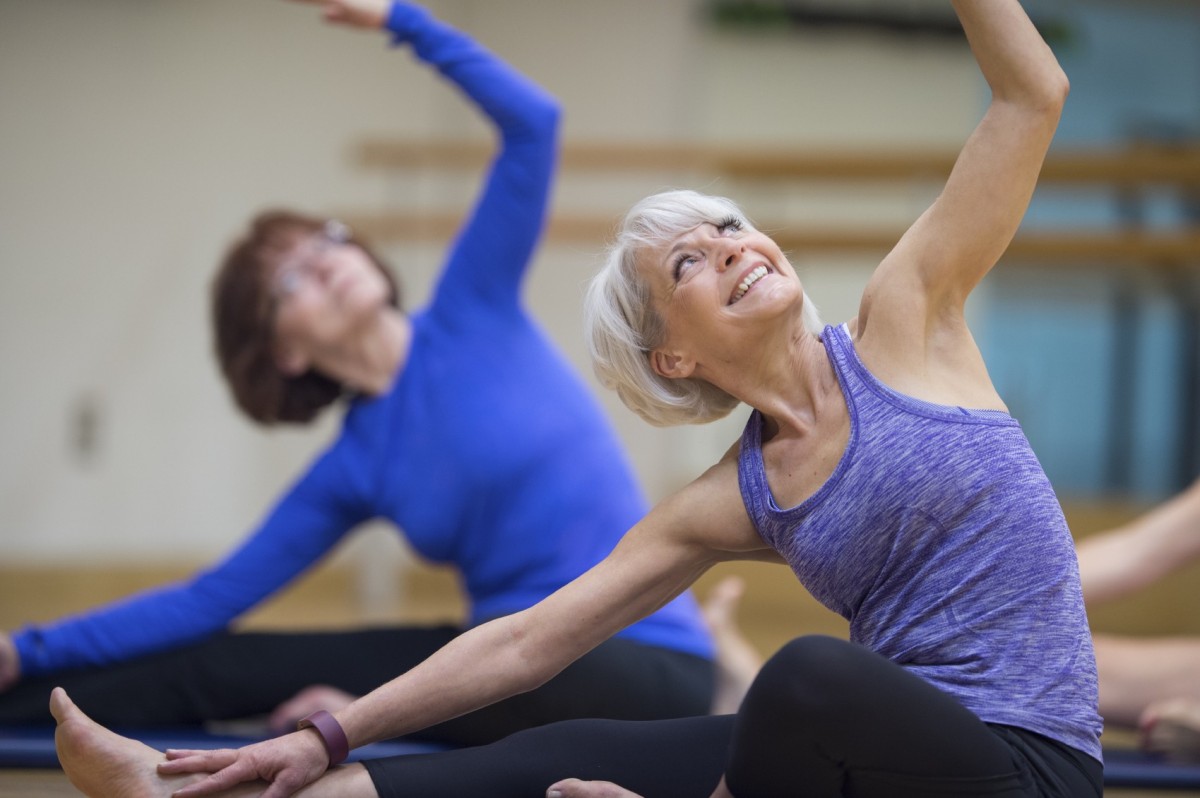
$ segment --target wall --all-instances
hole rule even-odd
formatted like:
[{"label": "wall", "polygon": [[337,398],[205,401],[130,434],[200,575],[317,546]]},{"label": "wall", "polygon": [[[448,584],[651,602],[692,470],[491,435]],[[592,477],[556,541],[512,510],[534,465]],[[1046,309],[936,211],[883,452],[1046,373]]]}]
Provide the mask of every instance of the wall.
[{"label": "wall", "polygon": [[[451,91],[375,36],[325,29],[308,6],[263,0],[129,0],[0,1],[0,369],[4,385],[0,423],[0,525],[5,563],[155,561],[214,557],[238,540],[336,429],[336,418],[307,431],[259,431],[236,415],[213,365],[207,328],[206,283],[222,248],[249,213],[283,202],[316,211],[379,208],[416,187],[351,168],[347,153],[362,135],[388,133],[409,137],[484,138],[487,130]],[[775,144],[944,146],[962,141],[980,113],[982,86],[962,43],[835,32],[764,36],[713,32],[702,24],[696,3],[680,0],[582,2],[443,0],[430,6],[542,81],[566,107],[565,138]],[[734,439],[742,415],[711,429],[652,430],[605,396],[650,493],[657,496],[695,474]],[[550,244],[540,251],[528,289],[530,305],[573,359],[587,371],[575,308],[597,256],[591,248]],[[797,252],[795,258],[828,321],[853,315],[871,260],[813,258]],[[622,182],[600,186],[565,181],[558,205],[617,212],[655,185]],[[439,263],[440,245],[388,249],[417,305]],[[911,219],[930,198],[919,191],[869,204],[861,195],[829,196],[845,213]],[[825,206],[803,197],[779,199],[817,220]],[[775,200],[768,195],[746,198],[751,215]]]}]

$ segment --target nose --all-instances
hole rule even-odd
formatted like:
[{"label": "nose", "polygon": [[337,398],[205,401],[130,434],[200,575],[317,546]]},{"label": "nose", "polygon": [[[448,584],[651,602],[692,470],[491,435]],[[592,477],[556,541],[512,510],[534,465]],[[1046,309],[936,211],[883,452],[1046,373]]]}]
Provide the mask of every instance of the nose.
[{"label": "nose", "polygon": [[737,240],[725,239],[719,246],[717,253],[716,263],[719,270],[723,272],[734,265],[739,257],[745,250],[745,245]]},{"label": "nose", "polygon": [[322,281],[327,280],[336,269],[337,258],[333,257],[332,247],[324,246],[318,246],[314,250],[306,261],[306,270],[315,277]]}]

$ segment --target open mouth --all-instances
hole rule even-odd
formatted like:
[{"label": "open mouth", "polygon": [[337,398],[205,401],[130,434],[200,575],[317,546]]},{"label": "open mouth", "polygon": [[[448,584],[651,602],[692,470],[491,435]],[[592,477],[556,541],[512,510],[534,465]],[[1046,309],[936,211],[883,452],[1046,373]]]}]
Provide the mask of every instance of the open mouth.
[{"label": "open mouth", "polygon": [[730,306],[735,303],[745,296],[752,286],[769,273],[768,266],[760,264],[747,273],[735,288],[729,302]]}]

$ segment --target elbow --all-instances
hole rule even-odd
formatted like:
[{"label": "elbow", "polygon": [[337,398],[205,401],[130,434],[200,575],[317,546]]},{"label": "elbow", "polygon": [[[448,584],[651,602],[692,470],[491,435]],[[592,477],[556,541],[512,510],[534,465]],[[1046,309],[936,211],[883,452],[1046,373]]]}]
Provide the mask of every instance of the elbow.
[{"label": "elbow", "polygon": [[560,104],[554,97],[545,93],[540,100],[532,117],[538,131],[548,139],[557,140],[561,123],[562,111]]},{"label": "elbow", "polygon": [[1052,76],[1047,79],[1047,92],[1053,107],[1060,112],[1065,105],[1068,96],[1070,92],[1070,82],[1068,76],[1061,68],[1057,68]]},{"label": "elbow", "polygon": [[1048,116],[1057,119],[1061,114],[1070,90],[1069,78],[1058,65],[1054,65],[1006,88],[994,90],[993,99],[1031,115]]},{"label": "elbow", "polygon": [[1061,115],[1070,91],[1070,83],[1066,74],[1060,67],[1056,66],[1039,80],[1036,87],[1029,92],[1027,101],[1029,106],[1038,111],[1052,115],[1056,118]]}]

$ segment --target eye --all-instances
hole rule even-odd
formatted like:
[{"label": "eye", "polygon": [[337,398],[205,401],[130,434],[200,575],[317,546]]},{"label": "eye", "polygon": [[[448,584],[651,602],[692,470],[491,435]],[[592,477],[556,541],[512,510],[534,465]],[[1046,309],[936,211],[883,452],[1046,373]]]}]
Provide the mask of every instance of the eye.
[{"label": "eye", "polygon": [[685,269],[695,263],[698,259],[695,254],[682,253],[675,259],[673,271],[674,279],[678,282],[681,278]]},{"label": "eye", "polygon": [[284,300],[298,292],[300,288],[303,279],[302,276],[296,269],[292,268],[284,271],[280,274],[274,286],[273,294],[276,300]]}]

